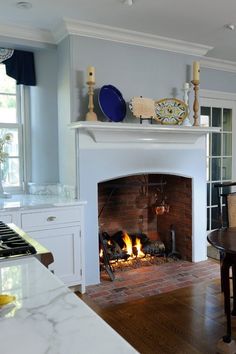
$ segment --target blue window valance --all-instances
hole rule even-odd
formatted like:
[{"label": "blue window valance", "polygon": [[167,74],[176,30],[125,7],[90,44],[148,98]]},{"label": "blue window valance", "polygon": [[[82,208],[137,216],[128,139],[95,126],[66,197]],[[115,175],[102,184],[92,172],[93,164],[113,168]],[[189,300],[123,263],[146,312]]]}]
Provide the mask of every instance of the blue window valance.
[{"label": "blue window valance", "polygon": [[6,68],[6,74],[11,77],[15,79],[17,84],[29,85],[30,86],[35,86],[36,84],[35,66],[34,61],[34,53],[26,51],[17,50],[2,48],[0,48],[0,63],[5,64]]}]

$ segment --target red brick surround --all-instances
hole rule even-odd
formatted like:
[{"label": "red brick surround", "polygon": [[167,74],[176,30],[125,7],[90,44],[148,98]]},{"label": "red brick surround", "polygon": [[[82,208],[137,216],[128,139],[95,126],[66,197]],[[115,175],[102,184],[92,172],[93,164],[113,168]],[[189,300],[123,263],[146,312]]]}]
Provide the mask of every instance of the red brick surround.
[{"label": "red brick surround", "polygon": [[[191,179],[179,176],[155,174],[145,175],[145,177],[149,184],[147,193],[148,207],[145,207],[145,200],[141,198],[137,198],[143,190],[138,182],[143,181],[144,176],[131,176],[100,183],[98,187],[98,198],[99,212],[105,204],[105,206],[99,219],[100,230],[108,232],[111,235],[121,230],[130,233],[144,232],[151,239],[159,239],[164,242],[167,247],[171,248],[170,239],[170,225],[174,224],[174,228],[176,235],[176,249],[181,253],[182,259],[192,261],[192,186]],[[156,190],[161,188],[151,184],[166,182],[163,186],[164,194],[170,207],[169,213],[157,216],[154,212],[152,205],[155,203],[155,192],[157,191],[160,199],[160,192]],[[113,193],[109,200],[109,195],[113,190]]]},{"label": "red brick surround", "polygon": [[98,305],[102,307],[106,307],[117,304],[140,299],[151,296],[168,292],[195,284],[220,278],[220,267],[218,262],[211,260],[204,261],[196,263],[192,263],[180,260],[182,261],[155,265],[134,269],[127,271],[117,271],[115,274],[115,279],[112,283],[106,273],[101,276],[101,284],[89,286],[86,287],[86,294]]}]

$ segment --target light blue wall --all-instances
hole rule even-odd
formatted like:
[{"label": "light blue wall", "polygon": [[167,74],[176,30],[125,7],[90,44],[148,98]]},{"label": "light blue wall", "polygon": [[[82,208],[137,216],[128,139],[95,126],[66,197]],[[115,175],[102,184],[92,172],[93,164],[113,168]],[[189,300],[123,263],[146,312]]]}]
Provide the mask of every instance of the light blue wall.
[{"label": "light blue wall", "polygon": [[[84,120],[87,111],[88,101],[86,78],[86,70],[89,65],[95,66],[96,70],[95,103],[95,110],[100,120],[106,120],[99,107],[97,98],[99,90],[104,84],[113,84],[121,91],[127,104],[132,97],[140,95],[157,99],[165,97],[174,97],[183,98],[183,83],[192,79],[192,61],[200,59],[192,56],[175,53],[92,38],[75,36],[68,36],[56,47],[46,47],[39,49],[21,48],[27,50],[34,50],[36,67],[37,86],[30,88],[31,96],[31,140],[32,148],[31,171],[32,181],[38,183],[53,183],[60,182],[71,185],[75,184],[75,161],[73,133],[68,128],[69,123],[78,120]],[[200,89],[205,89],[236,93],[236,74],[224,71],[209,69],[201,67],[200,82]],[[127,116],[124,121],[138,123],[127,108]],[[190,98],[190,109],[192,105],[193,93],[191,89]],[[59,151],[60,153],[60,174],[59,171]],[[59,123],[59,140],[58,137],[58,121]],[[68,138],[65,140],[65,130]]]},{"label": "light blue wall", "polygon": [[59,178],[58,157],[58,121],[57,98],[57,51],[56,47],[51,49],[35,51],[35,60],[37,80],[37,86],[31,88],[31,126],[32,164],[32,181],[38,183],[53,183],[58,182]]},{"label": "light blue wall", "polygon": [[[183,93],[182,89],[184,82],[191,80],[191,65],[195,57],[148,48],[131,45],[112,42],[104,40],[74,36],[71,36],[73,63],[73,76],[75,80],[73,84],[75,89],[77,99],[74,104],[74,120],[84,120],[87,109],[87,100],[86,70],[89,65],[95,66],[96,72],[96,84],[95,88],[99,89],[106,84],[111,84],[117,87],[121,91],[126,102],[128,102],[134,96],[140,96],[158,99],[166,97],[174,97],[183,98]],[[101,120],[103,116],[97,104],[96,91],[95,98],[95,110]],[[128,110],[126,119],[135,121]]]},{"label": "light blue wall", "polygon": [[[58,49],[43,49],[35,52],[38,86],[31,89],[32,105],[32,180],[39,183],[46,182],[60,182],[71,185],[75,184],[75,165],[74,142],[71,132],[68,127],[71,122],[85,119],[85,115],[88,109],[88,100],[86,80],[86,70],[89,65],[95,66],[96,70],[95,103],[95,110],[100,120],[106,120],[99,107],[97,98],[99,89],[106,84],[113,84],[121,91],[127,104],[132,97],[141,95],[147,97],[158,99],[166,97],[174,97],[183,98],[183,83],[191,80],[192,62],[200,59],[192,56],[175,53],[92,38],[75,36],[69,36],[60,43]],[[236,93],[236,74],[201,67],[200,88]],[[138,123],[127,108],[127,116],[124,121]],[[58,151],[60,151],[60,174],[58,164]],[[191,89],[190,98],[190,105],[192,105],[193,92]],[[58,119],[59,121],[59,146],[58,141]],[[59,71],[57,71],[57,60],[59,64]],[[59,99],[57,102],[57,91],[58,90]],[[70,138],[65,140],[65,135]]]},{"label": "light blue wall", "polygon": [[[99,88],[106,84],[112,84],[118,88],[122,93],[127,104],[133,96],[141,96],[159,99],[166,97],[175,97],[183,99],[183,83],[192,81],[192,64],[194,60],[200,61],[200,58],[171,52],[119,43],[112,42],[104,40],[75,36],[71,36],[72,74],[73,85],[75,94],[75,99],[72,111],[72,120],[83,120],[87,111],[88,97],[87,98],[86,69],[89,65],[95,66],[96,72],[95,101],[95,110],[98,115],[100,120],[104,120],[104,116],[101,111],[97,102],[97,97]],[[201,66],[200,83],[200,88],[228,92],[236,92],[236,74],[218,70],[208,69]],[[128,108],[125,121],[135,121]],[[190,104],[192,104],[193,98],[193,90],[190,91]]]},{"label": "light blue wall", "polygon": [[[60,181],[65,184],[76,185],[75,143],[68,126],[72,121],[85,120],[85,116],[88,109],[87,79],[86,74],[87,67],[91,65],[95,66],[96,72],[96,80],[94,100],[95,110],[99,120],[106,120],[98,104],[98,91],[104,84],[111,84],[117,87],[122,93],[127,105],[127,115],[123,122],[131,122],[139,124],[138,120],[133,117],[128,107],[128,103],[133,96],[141,96],[157,99],[168,97],[175,97],[183,99],[183,82],[190,82],[192,78],[192,64],[194,60],[201,60],[197,57],[149,48],[97,39],[72,35],[63,40],[58,46],[59,58],[59,86],[58,90],[60,98],[58,103],[59,109],[59,141],[67,141],[60,150],[59,162],[60,166]],[[231,73],[209,69],[201,68],[201,88],[229,92],[235,92],[236,84],[236,75]],[[193,88],[190,94],[190,117],[192,117]],[[64,91],[64,95],[60,94]]]},{"label": "light blue wall", "polygon": [[68,185],[75,186],[75,166],[76,162],[75,157],[75,144],[74,146],[75,135],[74,131],[70,129],[69,125],[72,121],[71,116],[71,110],[73,106],[72,102],[75,102],[74,95],[74,91],[72,88],[73,72],[71,69],[71,57],[70,52],[71,44],[68,36],[62,41],[58,47],[58,119],[58,149],[60,158],[59,159],[59,179],[62,184],[66,184]]},{"label": "light blue wall", "polygon": [[201,88],[225,92],[236,93],[236,74],[234,73],[223,71],[216,70],[212,69],[202,68],[201,71]]}]

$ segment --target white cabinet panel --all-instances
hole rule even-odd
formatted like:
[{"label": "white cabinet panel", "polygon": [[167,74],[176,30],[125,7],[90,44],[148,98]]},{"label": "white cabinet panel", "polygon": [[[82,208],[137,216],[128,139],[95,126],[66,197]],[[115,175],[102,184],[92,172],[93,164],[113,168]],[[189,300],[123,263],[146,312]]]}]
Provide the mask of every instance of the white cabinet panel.
[{"label": "white cabinet panel", "polygon": [[4,223],[13,223],[19,227],[20,227],[20,221],[19,212],[16,211],[12,212],[7,211],[5,212],[0,212],[0,221],[2,221]]},{"label": "white cabinet panel", "polygon": [[4,223],[12,223],[13,221],[12,215],[10,214],[0,214],[0,221],[2,221]]},{"label": "white cabinet panel", "polygon": [[30,236],[38,241],[52,252],[54,258],[54,262],[48,268],[56,274],[65,284],[70,285],[75,285],[81,282],[82,278],[82,271],[80,243],[80,227],[68,227],[64,228],[47,230],[33,231],[27,232]]}]

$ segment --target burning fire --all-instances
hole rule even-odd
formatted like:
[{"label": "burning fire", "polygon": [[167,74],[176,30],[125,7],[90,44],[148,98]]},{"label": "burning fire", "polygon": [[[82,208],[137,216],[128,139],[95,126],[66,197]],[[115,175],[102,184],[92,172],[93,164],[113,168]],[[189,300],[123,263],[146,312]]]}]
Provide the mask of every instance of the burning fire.
[{"label": "burning fire", "polygon": [[[131,258],[138,257],[144,257],[145,255],[141,250],[141,242],[139,238],[136,238],[134,246],[132,243],[132,240],[127,233],[124,233],[123,236],[123,240],[125,244],[124,250],[126,250],[128,254],[129,254]],[[135,255],[134,253],[134,249],[136,250]]]},{"label": "burning fire", "polygon": [[125,249],[130,256],[134,255],[133,254],[132,240],[131,239],[127,233],[124,233],[123,236],[123,240],[125,244]]},{"label": "burning fire", "polygon": [[141,244],[141,240],[138,238],[136,238],[136,239],[135,243],[136,242],[134,247],[136,247],[137,253],[137,257],[144,257],[145,255],[141,250],[142,245]]}]

